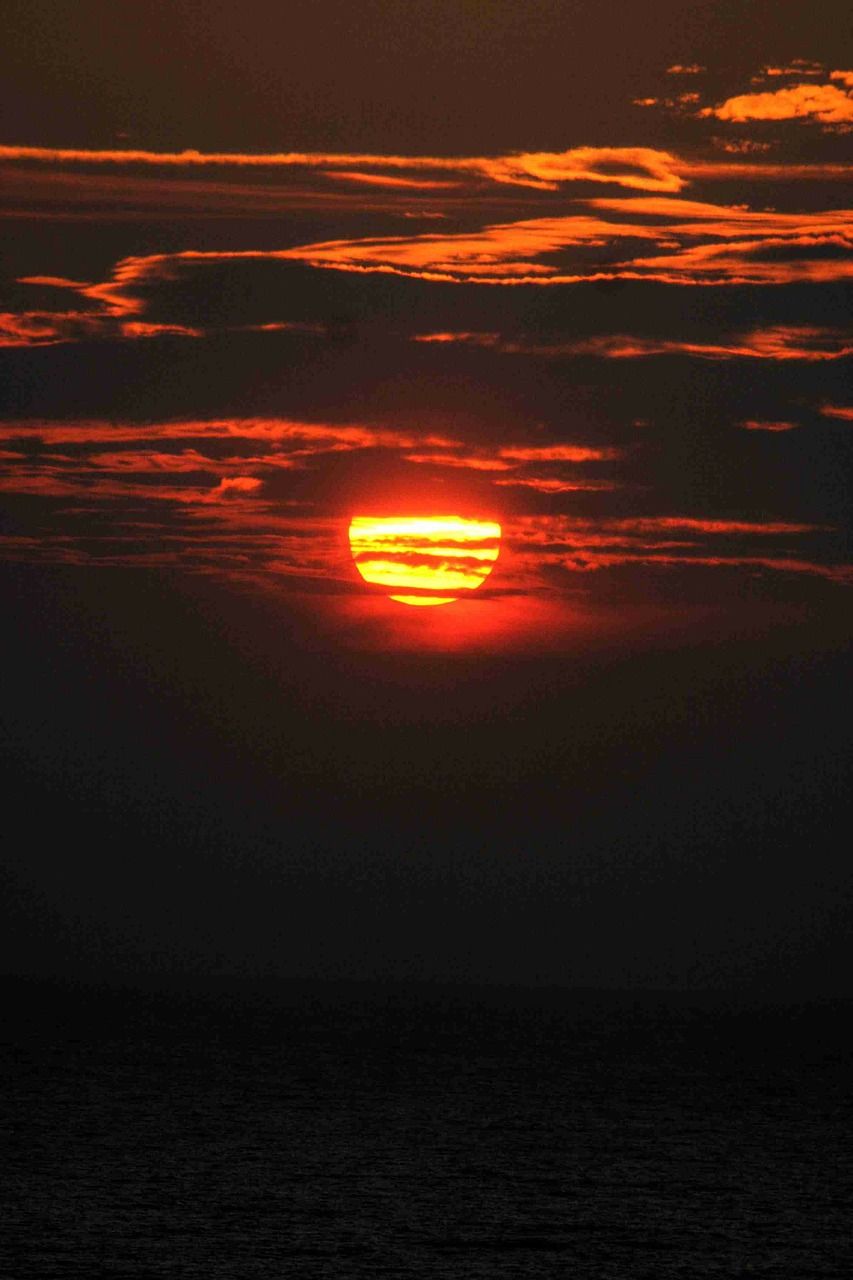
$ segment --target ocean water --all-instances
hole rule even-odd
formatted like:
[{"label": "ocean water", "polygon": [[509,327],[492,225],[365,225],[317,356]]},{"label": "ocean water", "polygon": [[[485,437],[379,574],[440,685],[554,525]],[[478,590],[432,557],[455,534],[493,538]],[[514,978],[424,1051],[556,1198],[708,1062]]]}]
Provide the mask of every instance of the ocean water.
[{"label": "ocean water", "polygon": [[240,1280],[251,1277],[567,1277],[636,1278],[765,1276],[797,1280],[853,1276],[853,1117],[849,1003],[769,1007],[643,996],[569,996],[404,989],[307,992],[109,992],[8,983],[2,1049],[3,1136],[0,1274],[9,1280],[153,1276]]}]

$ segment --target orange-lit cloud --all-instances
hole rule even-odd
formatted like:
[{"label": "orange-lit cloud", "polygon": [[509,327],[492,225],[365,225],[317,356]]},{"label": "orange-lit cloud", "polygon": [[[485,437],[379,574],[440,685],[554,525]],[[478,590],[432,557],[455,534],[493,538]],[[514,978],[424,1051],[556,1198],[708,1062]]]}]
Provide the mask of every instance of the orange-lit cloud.
[{"label": "orange-lit cloud", "polygon": [[[341,556],[341,522],[307,508],[293,515],[305,494],[287,487],[304,466],[319,466],[335,452],[387,450],[418,465],[472,468],[499,494],[512,486],[516,510],[526,492],[533,501],[583,494],[607,496],[607,514],[518,516],[502,522],[509,549],[500,590],[552,591],[548,574],[557,569],[574,574],[630,566],[687,571],[697,566],[811,575],[841,586],[853,581],[852,568],[838,558],[836,530],[818,524],[779,519],[715,518],[687,512],[638,515],[624,509],[632,491],[595,472],[622,456],[614,446],[513,440],[479,445],[435,434],[400,431],[364,424],[307,423],[277,419],[220,419],[153,423],[70,422],[4,423],[0,429],[0,493],[51,503],[50,534],[36,539],[16,534],[2,543],[8,558],[60,563],[171,566],[199,572],[309,579],[333,593],[352,591],[353,581]],[[471,587],[485,564],[492,564],[495,544],[455,538],[445,529],[429,548],[406,545],[360,547],[356,562],[397,594],[448,599]],[[853,409],[828,405],[821,411],[842,421],[853,421]],[[746,429],[777,429],[779,424],[745,422]]]},{"label": "orange-lit cloud", "polygon": [[[136,340],[165,337],[199,338],[202,328],[146,314],[161,282],[173,288],[188,274],[254,263],[299,263],[328,270],[395,275],[436,282],[560,286],[586,281],[647,280],[678,285],[780,284],[845,280],[853,274],[849,252],[853,244],[853,211],[841,209],[782,212],[685,199],[677,193],[691,178],[787,179],[850,178],[853,167],[842,165],[775,165],[678,159],[669,153],[632,148],[577,148],[564,153],[526,153],[513,157],[440,161],[498,182],[520,182],[525,174],[535,184],[552,187],[573,178],[616,183],[645,194],[578,200],[568,213],[493,223],[465,231],[338,239],[265,250],[196,250],[128,256],[119,260],[105,280],[88,282],[46,273],[20,277],[23,283],[72,295],[75,303],[50,310],[43,304],[0,316],[0,346],[30,346],[98,339]],[[433,182],[433,178],[405,175],[404,166],[411,163],[415,176],[439,162],[429,157],[385,157],[386,171],[339,170],[358,181]],[[225,324],[224,328],[277,328],[324,334],[323,326],[271,320],[261,326]],[[175,154],[175,164],[225,163],[222,158]],[[6,153],[28,157],[33,149],[5,148]],[[290,157],[287,163],[308,163],[306,156]],[[104,163],[113,153],[96,153]]]},{"label": "orange-lit cloud", "polygon": [[[403,455],[406,460],[415,463],[488,472],[503,472],[516,471],[529,464],[541,465],[558,464],[579,464],[612,461],[622,457],[622,451],[612,447],[569,445],[546,446],[501,446],[491,450],[452,452],[445,450],[420,451]],[[537,482],[534,486],[532,480],[528,478],[508,480],[503,483],[522,483],[536,487],[543,487]],[[579,487],[577,483],[565,481],[564,488]],[[549,486],[557,482],[552,477],[548,482]]]},{"label": "orange-lit cloud", "polygon": [[406,461],[417,464],[456,468],[467,470],[488,472],[507,471],[513,469],[513,464],[499,457],[467,453],[429,452],[420,451],[403,455]]},{"label": "orange-lit cloud", "polygon": [[[327,241],[286,251],[280,256],[301,260],[313,266],[361,272],[385,272],[434,280],[513,284],[566,284],[582,280],[645,279],[688,284],[763,284],[846,279],[853,275],[853,263],[837,251],[853,248],[853,211],[841,210],[793,215],[660,197],[592,200],[588,202],[601,216],[578,214],[491,225],[476,233],[431,234],[403,237]],[[650,242],[667,247],[666,253],[649,256],[637,252],[592,270],[572,255],[576,250],[620,245],[625,241]],[[537,260],[565,251],[574,270]],[[664,222],[641,221],[637,218],[658,218]]]},{"label": "orange-lit cloud", "polygon": [[676,63],[667,68],[667,74],[674,75],[692,75],[701,73],[705,71],[705,67],[696,63],[686,64],[680,64]]},{"label": "orange-lit cloud", "polygon": [[572,479],[534,475],[514,475],[510,477],[496,479],[494,483],[499,486],[528,489],[547,494],[554,494],[576,492],[611,492],[617,489],[618,485],[612,481]]},{"label": "orange-lit cloud", "polygon": [[773,149],[777,144],[770,141],[761,141],[747,138],[731,139],[715,136],[710,140],[713,146],[730,154],[749,155],[759,155]]},{"label": "orange-lit cloud", "polygon": [[322,171],[324,175],[338,180],[371,186],[385,187],[397,189],[420,190],[445,190],[455,188],[457,183],[435,179],[417,179],[387,174],[365,173],[353,171],[327,169]]},{"label": "orange-lit cloud", "polygon": [[[829,126],[841,126],[853,124],[853,97],[833,83],[792,85],[770,92],[762,92],[734,96],[715,106],[700,109],[699,115],[735,122],[785,120],[812,120]],[[834,78],[846,84],[847,72],[836,72]]]},{"label": "orange-lit cloud", "polygon": [[853,339],[846,332],[812,326],[783,326],[779,325],[732,335],[714,343],[678,339],[656,338],[616,333],[549,343],[523,337],[503,340],[499,334],[467,332],[415,335],[415,342],[453,342],[484,347],[504,353],[556,358],[578,356],[591,356],[607,359],[629,359],[665,355],[685,355],[708,360],[753,359],[779,361],[799,360],[813,362],[842,359],[853,354]]},{"label": "orange-lit cloud", "polygon": [[593,447],[570,445],[553,445],[549,446],[509,446],[500,448],[499,457],[517,462],[560,462],[581,463],[593,461],[609,461],[621,456],[619,450],[608,447]]},{"label": "orange-lit cloud", "polygon": [[739,424],[742,429],[753,431],[760,431],[774,433],[784,433],[796,429],[797,424],[791,422],[783,421],[745,420]]},{"label": "orange-lit cloud", "polygon": [[762,69],[761,75],[768,77],[809,76],[817,76],[825,74],[825,67],[820,63],[809,59],[795,58],[783,66],[777,66],[765,65]]},{"label": "orange-lit cloud", "polygon": [[345,170],[357,170],[363,177],[388,171],[451,173],[504,184],[554,190],[562,183],[580,181],[604,183],[642,190],[678,191],[684,183],[674,170],[675,158],[666,152],[646,147],[576,147],[563,152],[525,152],[500,156],[464,157],[396,156],[356,153],[202,153],[194,150],[166,153],[138,150],[113,149],[95,150],[50,148],[0,145],[0,163],[24,162],[55,166],[92,165],[161,167],[192,170],[201,168],[318,169],[340,176]]},{"label": "orange-lit cloud", "polygon": [[[10,422],[0,424],[0,441],[19,444],[19,450],[9,450],[9,457],[61,464],[69,475],[79,468],[84,476],[100,473],[173,473],[257,471],[296,469],[324,456],[342,452],[382,450],[399,452],[400,456],[416,463],[501,472],[529,465],[582,464],[617,460],[622,453],[614,447],[571,444],[482,446],[476,453],[463,441],[428,431],[419,433],[355,424],[309,423],[280,419],[239,418],[140,424],[116,424],[109,422],[52,423]],[[48,443],[54,451],[58,446],[72,446],[83,451],[64,455],[43,450]],[[220,454],[214,446],[223,441],[231,452]],[[232,452],[240,442],[250,447],[246,453]],[[28,451],[34,443],[40,446],[38,454]],[[119,444],[133,447],[117,449]]]},{"label": "orange-lit cloud", "polygon": [[50,442],[54,444],[97,445],[103,446],[120,442],[143,444],[154,441],[160,445],[164,441],[246,441],[296,449],[304,446],[313,452],[365,449],[410,449],[418,445],[449,449],[460,447],[460,441],[434,433],[419,434],[357,424],[314,423],[278,418],[226,418],[153,423],[116,423],[100,421],[34,423],[30,421],[0,423],[0,440]]},{"label": "orange-lit cloud", "polygon": [[821,408],[821,415],[844,421],[849,421],[853,422],[853,406],[834,406],[826,405]]},{"label": "orange-lit cloud", "polygon": [[[587,573],[628,566],[670,569],[706,568],[757,569],[770,572],[814,576],[842,586],[853,585],[853,565],[845,562],[829,563],[793,550],[802,540],[828,533],[824,526],[795,522],[704,519],[679,515],[595,520],[566,516],[523,517],[515,521],[508,532],[514,544],[521,571],[534,573],[550,565],[575,573]],[[780,549],[769,552],[761,546],[769,540],[777,542]]]}]

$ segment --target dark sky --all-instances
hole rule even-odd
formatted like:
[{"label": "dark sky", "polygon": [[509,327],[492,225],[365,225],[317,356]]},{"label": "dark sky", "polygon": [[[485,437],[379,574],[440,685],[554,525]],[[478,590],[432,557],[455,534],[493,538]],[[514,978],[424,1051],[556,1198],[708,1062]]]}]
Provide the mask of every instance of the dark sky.
[{"label": "dark sky", "polygon": [[[851,355],[853,61],[846,6],[749,3],[245,3],[12,3],[0,58],[0,526],[4,771],[9,783],[0,964],[9,973],[390,978],[588,986],[755,987],[849,994],[850,915]],[[412,609],[362,580],[346,541],[351,517],[382,512],[485,518],[502,524],[501,555],[484,585],[450,605]]]}]

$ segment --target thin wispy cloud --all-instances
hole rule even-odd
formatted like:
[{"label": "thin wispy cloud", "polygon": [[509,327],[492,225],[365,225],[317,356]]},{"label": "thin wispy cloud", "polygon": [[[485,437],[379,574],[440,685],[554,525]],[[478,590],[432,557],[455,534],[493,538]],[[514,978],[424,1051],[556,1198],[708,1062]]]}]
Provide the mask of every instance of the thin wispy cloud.
[{"label": "thin wispy cloud", "polygon": [[[23,276],[21,283],[73,292],[92,306],[90,311],[28,311],[1,317],[5,345],[41,344],[97,336],[135,338],[165,335],[200,336],[197,327],[144,320],[147,295],[160,280],[173,284],[178,275],[226,264],[300,262],[316,268],[365,273],[383,273],[453,283],[560,285],[588,280],[645,280],[684,285],[776,284],[849,279],[853,273],[853,210],[833,210],[796,214],[762,211],[657,196],[601,199],[579,202],[580,213],[490,225],[476,232],[343,239],[274,250],[194,251],[127,257],[115,265],[109,280],[88,283],[52,276]],[[598,251],[600,266],[585,265],[589,250]],[[650,255],[641,248],[651,244],[665,251]],[[563,254],[562,267],[553,259]]]},{"label": "thin wispy cloud", "polygon": [[824,526],[796,522],[716,520],[670,515],[654,517],[592,520],[568,516],[548,516],[516,520],[512,530],[520,563],[519,571],[546,573],[555,569],[571,575],[587,575],[627,567],[644,567],[665,572],[702,569],[792,574],[822,579],[839,586],[853,585],[853,565],[841,559],[831,564],[804,552],[804,547],[827,534]]},{"label": "thin wispy cloud", "polygon": [[715,342],[614,333],[560,341],[545,342],[528,337],[503,338],[500,334],[462,331],[415,335],[413,341],[425,343],[458,343],[512,354],[554,358],[577,356],[593,356],[605,359],[630,359],[666,355],[683,355],[708,360],[730,360],[734,359],[815,362],[843,359],[853,354],[853,337],[842,331],[812,326],[786,326],[778,325],[731,335],[725,340]]},{"label": "thin wispy cloud", "polygon": [[757,81],[765,77],[769,78],[806,76],[813,77],[825,75],[825,68],[823,64],[809,59],[795,58],[785,65],[765,65],[757,76],[752,78]]},{"label": "thin wispy cloud", "polygon": [[797,428],[797,424],[789,421],[745,420],[739,424],[742,429],[753,431],[758,431],[774,433],[786,433]]},{"label": "thin wispy cloud", "polygon": [[[631,496],[609,467],[626,462],[625,450],[614,446],[522,440],[473,446],[460,438],[395,431],[367,424],[308,423],[278,419],[219,419],[141,424],[102,421],[6,423],[0,429],[0,492],[49,505],[52,536],[33,540],[13,532],[2,543],[7,558],[66,564],[180,567],[192,572],[305,577],[338,593],[352,568],[341,551],[340,520],[316,498],[312,509],[293,513],[305,500],[287,486],[309,467],[318,474],[337,453],[393,456],[413,469],[472,468],[496,489],[553,501],[586,495],[608,500],[612,508],[593,516],[518,513],[505,519],[505,535],[511,552],[504,590],[515,581],[547,591],[552,568],[581,575],[632,565],[666,571],[719,567],[745,571],[806,575],[842,586],[853,580],[853,570],[839,555],[834,527],[809,521],[710,517],[687,513],[626,514]],[[746,429],[779,430],[782,424],[744,422]],[[822,412],[853,417],[853,411],[829,407]]]},{"label": "thin wispy cloud", "polygon": [[683,185],[675,158],[665,151],[643,147],[577,147],[561,152],[524,152],[496,156],[452,157],[297,152],[260,154],[232,152],[203,153],[192,149],[176,152],[117,149],[90,150],[1,145],[0,164],[22,163],[66,167],[74,166],[149,167],[192,171],[200,169],[324,170],[327,176],[338,176],[349,170],[356,171],[356,180],[369,181],[371,175],[433,172],[436,176],[451,173],[467,179],[475,178],[496,184],[554,190],[564,183],[584,181],[652,191],[678,191]]}]

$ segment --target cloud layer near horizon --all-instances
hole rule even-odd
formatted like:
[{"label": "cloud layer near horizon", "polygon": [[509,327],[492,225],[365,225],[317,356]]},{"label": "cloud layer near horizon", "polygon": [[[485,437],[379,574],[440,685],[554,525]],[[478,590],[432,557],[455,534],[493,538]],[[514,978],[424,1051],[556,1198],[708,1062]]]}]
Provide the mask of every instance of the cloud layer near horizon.
[{"label": "cloud layer near horizon", "polygon": [[[226,419],[139,424],[96,421],[4,424],[0,430],[0,493],[33,504],[54,531],[39,536],[5,535],[0,541],[6,559],[58,564],[167,567],[248,579],[260,573],[322,584],[332,595],[359,589],[341,537],[354,506],[336,514],[305,494],[305,476],[314,481],[308,492],[322,493],[322,473],[341,455],[369,460],[378,474],[393,464],[439,476],[460,467],[476,470],[495,486],[548,495],[603,494],[609,502],[596,516],[541,511],[502,518],[508,552],[491,588],[497,592],[551,593],[559,586],[552,574],[580,575],[630,566],[665,571],[701,567],[809,577],[840,585],[853,583],[853,566],[842,559],[836,528],[811,521],[709,517],[685,513],[627,514],[634,500],[612,468],[626,457],[617,447],[519,442],[473,448],[465,440],[388,430],[365,424],[306,423],[276,419]],[[849,410],[829,408],[826,414],[844,418]]]}]

